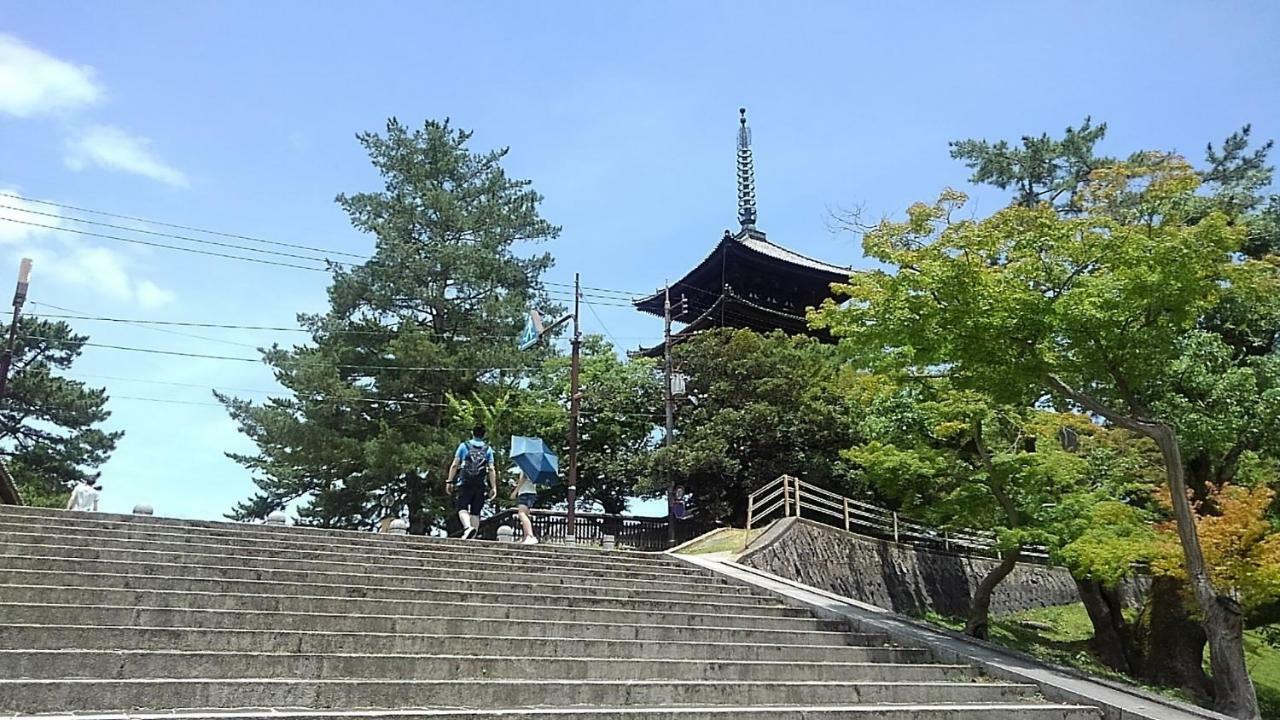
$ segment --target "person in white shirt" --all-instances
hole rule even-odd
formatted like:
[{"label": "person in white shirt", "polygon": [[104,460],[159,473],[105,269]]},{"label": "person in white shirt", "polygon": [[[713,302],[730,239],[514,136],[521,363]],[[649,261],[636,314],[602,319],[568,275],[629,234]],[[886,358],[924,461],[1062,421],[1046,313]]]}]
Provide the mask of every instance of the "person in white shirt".
[{"label": "person in white shirt", "polygon": [[101,485],[91,486],[88,482],[81,481],[73,490],[66,509],[76,511],[98,511],[98,506],[101,489]]},{"label": "person in white shirt", "polygon": [[522,472],[516,468],[511,469],[518,474],[518,479],[515,487],[511,495],[512,499],[517,501],[517,511],[524,533],[522,543],[528,545],[537,544],[538,541],[533,532],[529,510],[537,503],[537,486]]}]

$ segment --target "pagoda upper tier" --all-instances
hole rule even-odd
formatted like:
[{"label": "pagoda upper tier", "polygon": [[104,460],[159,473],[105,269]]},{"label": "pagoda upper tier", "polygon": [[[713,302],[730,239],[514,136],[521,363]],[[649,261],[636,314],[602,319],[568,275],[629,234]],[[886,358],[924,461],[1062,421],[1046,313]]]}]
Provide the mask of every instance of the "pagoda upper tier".
[{"label": "pagoda upper tier", "polygon": [[[703,261],[670,287],[671,302],[680,312],[673,319],[687,324],[672,340],[678,340],[712,327],[748,328],[759,331],[781,330],[791,334],[810,333],[805,312],[831,296],[830,284],[848,281],[853,271],[849,268],[810,258],[770,242],[762,231],[744,227],[736,236],[727,232],[714,249]],[[637,309],[660,317],[664,315],[664,290],[634,302]],[[642,355],[655,356],[662,354],[663,345],[641,350]]]},{"label": "pagoda upper tier", "polygon": [[[672,320],[686,324],[672,339],[673,344],[710,328],[721,327],[744,328],[763,332],[777,330],[792,334],[811,334],[806,317],[808,309],[819,305],[831,295],[830,285],[848,281],[853,273],[852,267],[839,266],[807,257],[770,242],[755,226],[758,219],[750,129],[747,124],[745,107],[740,109],[737,144],[738,218],[741,228],[735,236],[727,230],[710,255],[668,289],[660,290],[633,303],[640,310],[661,317],[665,316],[668,297],[672,306]],[[637,351],[641,355],[655,357],[664,354],[665,343]]]}]

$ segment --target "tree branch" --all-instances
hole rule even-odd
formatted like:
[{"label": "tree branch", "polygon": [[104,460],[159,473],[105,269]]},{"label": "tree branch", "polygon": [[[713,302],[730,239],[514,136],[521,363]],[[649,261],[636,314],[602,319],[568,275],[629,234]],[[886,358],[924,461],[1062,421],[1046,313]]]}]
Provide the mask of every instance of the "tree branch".
[{"label": "tree branch", "polygon": [[1078,403],[1087,410],[1106,419],[1118,426],[1149,437],[1153,437],[1160,427],[1158,424],[1141,420],[1124,414],[1106,405],[1084,392],[1071,387],[1053,374],[1047,374],[1044,380],[1050,387]]}]

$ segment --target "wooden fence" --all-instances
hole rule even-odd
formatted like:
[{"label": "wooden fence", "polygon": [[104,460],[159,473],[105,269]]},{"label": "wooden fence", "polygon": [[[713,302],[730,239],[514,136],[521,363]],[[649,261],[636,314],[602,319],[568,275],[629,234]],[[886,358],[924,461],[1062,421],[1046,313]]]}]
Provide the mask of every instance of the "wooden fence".
[{"label": "wooden fence", "polygon": [[[901,516],[896,512],[840,495],[787,475],[783,475],[752,493],[748,498],[747,529],[761,524],[780,512],[783,517],[803,517],[837,527],[847,531],[917,547],[953,553],[996,558],[1000,553],[994,532],[969,529],[939,529]],[[1022,552],[1024,560],[1035,562],[1048,562],[1047,549],[1041,546],[1024,546]]]}]

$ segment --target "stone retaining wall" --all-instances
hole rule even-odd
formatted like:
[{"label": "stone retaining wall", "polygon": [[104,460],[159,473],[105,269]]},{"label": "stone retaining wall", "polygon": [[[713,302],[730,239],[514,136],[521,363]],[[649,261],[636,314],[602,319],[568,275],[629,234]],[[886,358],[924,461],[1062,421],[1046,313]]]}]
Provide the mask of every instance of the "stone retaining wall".
[{"label": "stone retaining wall", "polygon": [[[972,591],[997,561],[926,550],[862,536],[803,519],[787,518],[777,522],[738,560],[742,564],[853,599],[904,614],[918,616],[930,611],[949,616],[966,615]],[[1078,601],[1075,583],[1066,569],[1033,564],[1019,564],[994,593],[991,608],[992,614],[1006,614],[1034,608],[1070,604]]]}]

